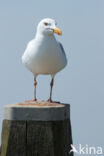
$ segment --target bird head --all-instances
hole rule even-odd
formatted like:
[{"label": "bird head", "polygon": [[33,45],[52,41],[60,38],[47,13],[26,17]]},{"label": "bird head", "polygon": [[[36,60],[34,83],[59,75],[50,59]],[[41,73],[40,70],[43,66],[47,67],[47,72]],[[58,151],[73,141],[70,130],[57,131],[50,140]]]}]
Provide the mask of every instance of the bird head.
[{"label": "bird head", "polygon": [[57,24],[55,21],[55,20],[48,18],[44,18],[46,19],[41,20],[38,25],[37,27],[37,31],[40,33],[47,35],[53,35],[55,33],[59,35],[63,34],[62,33],[60,29],[56,26]]}]

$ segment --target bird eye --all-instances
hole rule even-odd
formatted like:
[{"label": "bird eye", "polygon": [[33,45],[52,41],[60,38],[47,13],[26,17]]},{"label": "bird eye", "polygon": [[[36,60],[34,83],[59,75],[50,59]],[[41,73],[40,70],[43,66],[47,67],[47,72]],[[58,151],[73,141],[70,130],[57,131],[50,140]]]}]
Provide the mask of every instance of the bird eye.
[{"label": "bird eye", "polygon": [[46,22],[43,24],[46,26],[48,26],[48,23]]}]

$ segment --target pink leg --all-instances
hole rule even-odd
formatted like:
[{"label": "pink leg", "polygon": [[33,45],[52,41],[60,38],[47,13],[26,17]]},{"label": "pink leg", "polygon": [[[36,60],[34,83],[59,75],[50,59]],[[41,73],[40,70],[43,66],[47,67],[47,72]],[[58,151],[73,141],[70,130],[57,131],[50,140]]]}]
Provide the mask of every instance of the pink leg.
[{"label": "pink leg", "polygon": [[50,102],[52,102],[52,91],[54,82],[54,78],[52,78],[50,85],[50,96],[48,100]]},{"label": "pink leg", "polygon": [[34,98],[31,100],[27,100],[24,102],[30,102],[37,101],[36,96],[36,86],[37,84],[36,77],[34,77]]},{"label": "pink leg", "polygon": [[37,82],[35,76],[34,78],[34,97],[33,101],[37,101],[36,96],[36,88]]}]

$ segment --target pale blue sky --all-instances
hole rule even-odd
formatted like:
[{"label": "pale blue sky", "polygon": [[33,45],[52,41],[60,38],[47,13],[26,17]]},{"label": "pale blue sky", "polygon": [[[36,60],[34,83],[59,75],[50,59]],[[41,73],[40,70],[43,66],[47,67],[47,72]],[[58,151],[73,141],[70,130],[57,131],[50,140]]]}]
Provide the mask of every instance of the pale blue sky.
[{"label": "pale blue sky", "polygon": [[[0,3],[0,59],[0,103],[0,117],[2,117],[3,105],[13,103],[27,99],[31,99],[33,95],[33,77],[31,73],[22,65],[21,60],[21,56],[23,53],[28,42],[35,36],[36,28],[37,23],[43,18],[48,17],[55,19],[62,30],[63,34],[61,37],[56,36],[59,41],[63,44],[66,54],[68,58],[68,65],[63,71],[58,74],[55,79],[55,83],[53,93],[53,99],[56,100],[67,103],[70,103],[71,107],[71,118],[73,134],[73,142],[76,147],[80,144],[84,145],[88,144],[89,146],[93,145],[98,146],[104,146],[104,140],[103,136],[104,130],[104,126],[103,122],[104,116],[104,75],[104,11],[104,0],[69,0],[63,1],[57,0],[45,0],[43,1],[39,0],[35,0],[25,1],[27,0],[17,1],[11,0],[7,1],[1,0]],[[49,94],[49,90],[50,76],[38,76],[38,98],[43,99],[48,99]]]}]

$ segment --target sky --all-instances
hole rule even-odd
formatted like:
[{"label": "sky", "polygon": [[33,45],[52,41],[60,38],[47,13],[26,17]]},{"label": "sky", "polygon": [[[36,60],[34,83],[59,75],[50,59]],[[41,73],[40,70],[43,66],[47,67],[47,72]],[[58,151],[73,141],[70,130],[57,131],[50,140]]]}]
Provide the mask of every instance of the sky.
[{"label": "sky", "polygon": [[[7,104],[19,102],[28,99],[32,99],[33,95],[33,76],[24,66],[21,61],[21,57],[25,50],[27,43],[35,37],[37,23],[42,19],[47,17],[55,19],[62,31],[62,36],[55,35],[57,39],[62,43],[66,53],[68,61],[68,64],[66,68],[56,75],[54,87],[53,92],[53,100],[61,101],[61,102],[70,104],[71,108],[71,119],[73,139],[73,143],[77,148],[79,144],[93,146],[97,147],[100,146],[104,148],[104,140],[103,136],[104,130],[104,126],[103,122],[104,116],[104,75],[104,11],[104,0],[69,0],[63,1],[57,0],[44,0],[16,1],[11,0],[7,1],[3,0],[0,0],[0,133],[1,131],[3,115],[3,107]],[[40,75],[37,80],[38,80],[37,95],[38,99],[47,100],[49,96],[49,92],[50,76],[42,76]]]}]

